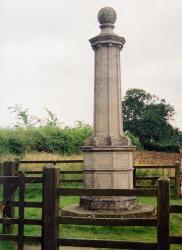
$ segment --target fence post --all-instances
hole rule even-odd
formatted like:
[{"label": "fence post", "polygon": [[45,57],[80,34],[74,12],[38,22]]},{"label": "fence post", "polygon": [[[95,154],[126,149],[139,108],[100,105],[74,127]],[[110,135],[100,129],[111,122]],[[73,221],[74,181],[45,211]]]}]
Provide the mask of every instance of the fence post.
[{"label": "fence post", "polygon": [[24,174],[20,172],[19,175],[19,215],[18,232],[18,250],[23,250],[24,248],[24,216],[25,218],[24,210],[25,194],[25,185]]},{"label": "fence post", "polygon": [[180,169],[180,163],[178,162],[176,162],[175,167],[175,192],[177,197],[180,198],[181,196],[181,178],[180,174],[181,176]]},{"label": "fence post", "polygon": [[169,225],[170,215],[169,211],[170,191],[170,179],[165,176],[160,177],[157,182],[158,189],[157,208],[157,242],[158,250],[168,250],[170,249],[169,234]]},{"label": "fence post", "polygon": [[134,167],[133,172],[133,188],[136,188],[136,168],[137,167],[133,166]]},{"label": "fence post", "polygon": [[0,162],[0,176],[3,176],[4,172],[4,171],[3,168],[4,170],[3,166],[4,168],[4,163],[2,162]]},{"label": "fence post", "polygon": [[18,174],[20,163],[19,162],[19,158],[17,157],[13,159],[15,160],[14,161],[16,165],[16,170]]},{"label": "fence post", "polygon": [[58,250],[59,248],[57,242],[57,241],[59,237],[59,226],[58,222],[59,210],[59,198],[57,194],[57,189],[59,186],[60,172],[59,168],[53,167],[44,167],[43,172],[43,205],[42,218],[43,222],[42,231],[42,250]]},{"label": "fence post", "polygon": [[[15,176],[17,173],[17,166],[16,162],[10,161],[8,162],[4,162],[4,176]],[[5,207],[3,211],[3,217],[14,218],[15,216],[15,208],[9,205],[5,205]],[[8,198],[10,186],[14,184],[11,184],[5,183],[3,189],[3,200],[6,200]],[[13,229],[13,225],[7,225],[3,224],[3,233],[10,234],[11,234]],[[13,194],[9,201],[13,201],[14,199],[14,195]]]}]

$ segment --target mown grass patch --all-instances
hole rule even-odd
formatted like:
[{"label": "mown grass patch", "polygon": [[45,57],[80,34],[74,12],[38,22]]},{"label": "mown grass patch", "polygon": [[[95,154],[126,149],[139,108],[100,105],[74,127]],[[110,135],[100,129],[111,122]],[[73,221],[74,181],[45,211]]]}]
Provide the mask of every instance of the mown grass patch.
[{"label": "mown grass patch", "polygon": [[[70,237],[74,238],[97,239],[102,239],[139,241],[143,241],[156,242],[156,227],[106,227],[96,226],[64,225],[60,225],[60,236],[66,238]],[[42,201],[42,184],[26,184],[26,201]],[[170,231],[171,235],[182,235],[182,215],[178,214],[173,214],[175,215],[171,215],[171,222]],[[41,219],[42,215],[41,209],[35,208],[25,208],[25,217],[31,219]],[[35,226],[25,225],[25,235],[37,236],[41,235],[41,226]],[[61,197],[60,202],[60,207],[62,208],[68,205],[72,204],[79,203],[79,197]],[[139,197],[137,199],[138,203],[150,205],[156,207],[156,197]],[[73,164],[68,166],[68,164],[60,164],[60,168],[63,170],[80,170],[83,168],[82,164]],[[11,242],[0,242],[0,250],[14,250],[16,249]],[[69,187],[76,188],[82,187],[82,183],[65,184],[61,183],[61,186],[65,187]],[[177,204],[182,205],[182,200],[178,199],[171,195],[171,204]],[[73,176],[75,175],[68,175],[70,176],[63,175],[62,178],[76,178],[80,179],[82,175]],[[182,246],[172,246],[171,249],[176,250],[182,249]],[[155,176],[163,173],[156,171],[156,172],[149,173]],[[18,207],[16,210],[16,216],[18,219]],[[14,229],[14,233],[17,233],[17,225]],[[16,201],[18,198],[18,192],[16,195]],[[144,175],[147,174],[147,169],[144,173]],[[42,168],[42,166],[38,168],[34,167],[37,169]],[[24,168],[22,165],[21,167],[23,170]],[[142,174],[142,172],[139,173]]]},{"label": "mown grass patch", "polygon": [[[74,238],[97,239],[125,240],[136,241],[143,241],[156,242],[156,227],[114,227],[92,226],[68,225],[60,225],[60,236],[67,238],[69,237]],[[28,187],[26,193],[26,201],[41,201],[41,184],[31,184],[32,188]],[[171,216],[171,224],[170,231],[171,235],[179,235],[182,231],[182,215],[176,214]],[[41,209],[33,208],[26,208],[25,211],[26,218],[39,219],[42,217]],[[41,235],[41,226],[35,226],[25,225],[25,235],[37,236]],[[64,207],[71,204],[79,203],[79,197],[61,197],[60,202],[60,207]],[[156,197],[139,197],[137,199],[138,203],[150,205],[156,207]],[[172,196],[171,199],[171,204],[178,204],[182,205],[182,201]],[[1,249],[8,249],[14,250],[11,243],[3,243],[3,247],[7,247]],[[172,246],[170,249],[177,250],[181,249],[180,246]],[[81,187],[81,184],[74,183],[71,187]],[[16,209],[16,217],[18,217],[18,209]],[[14,230],[15,234],[17,231],[17,225]],[[64,185],[64,187],[68,187],[69,184]]]},{"label": "mown grass patch", "polygon": [[1,240],[0,243],[0,250],[16,250],[15,244],[7,241],[2,242]]}]

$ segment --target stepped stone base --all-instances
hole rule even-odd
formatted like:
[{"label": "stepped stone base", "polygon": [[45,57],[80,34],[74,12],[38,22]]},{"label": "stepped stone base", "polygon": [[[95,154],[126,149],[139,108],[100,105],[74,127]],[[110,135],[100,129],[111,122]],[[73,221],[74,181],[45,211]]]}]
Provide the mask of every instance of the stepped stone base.
[{"label": "stepped stone base", "polygon": [[69,216],[82,217],[105,218],[152,218],[156,217],[156,210],[152,207],[148,206],[138,205],[134,208],[136,209],[117,211],[106,211],[98,210],[92,211],[80,206],[79,204],[73,204],[71,205],[64,207],[66,208],[61,209],[60,214],[62,216]]},{"label": "stepped stone base", "polygon": [[96,197],[89,197],[85,196],[80,198],[80,206],[92,211],[98,210],[107,211],[121,211],[134,209],[136,206],[136,198],[134,197]]}]

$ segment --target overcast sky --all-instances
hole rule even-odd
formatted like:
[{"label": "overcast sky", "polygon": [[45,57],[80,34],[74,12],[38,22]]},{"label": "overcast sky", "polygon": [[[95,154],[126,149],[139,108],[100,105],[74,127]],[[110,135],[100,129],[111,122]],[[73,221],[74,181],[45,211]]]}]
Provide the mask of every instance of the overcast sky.
[{"label": "overcast sky", "polygon": [[182,0],[77,0],[0,0],[0,126],[12,126],[15,122],[14,115],[9,112],[7,108],[16,104],[29,108],[30,113],[42,118],[45,114],[43,107],[47,107],[56,114],[65,125],[73,125],[75,121],[82,120],[92,124],[93,108],[94,64],[94,54],[87,39],[99,34],[99,25],[97,19],[97,12],[101,7],[110,6],[116,10],[118,15],[115,31],[118,35],[124,36],[127,41],[121,53],[122,66],[121,70],[123,95],[128,88],[142,88],[151,93],[157,94],[160,98],[164,98],[175,107],[176,113],[174,125],[182,129],[182,107],[181,103],[182,97]]}]

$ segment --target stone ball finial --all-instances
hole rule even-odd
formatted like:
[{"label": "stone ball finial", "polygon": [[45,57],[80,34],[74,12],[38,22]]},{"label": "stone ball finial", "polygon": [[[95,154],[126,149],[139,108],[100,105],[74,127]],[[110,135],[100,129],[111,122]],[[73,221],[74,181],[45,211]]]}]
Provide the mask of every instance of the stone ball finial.
[{"label": "stone ball finial", "polygon": [[100,9],[98,13],[98,20],[101,25],[101,26],[107,24],[112,24],[112,26],[115,22],[117,18],[117,14],[115,10],[113,8],[109,7],[105,7],[101,9]]}]

